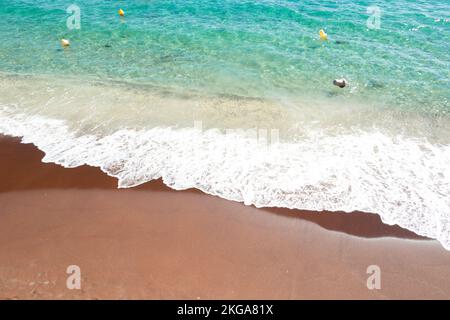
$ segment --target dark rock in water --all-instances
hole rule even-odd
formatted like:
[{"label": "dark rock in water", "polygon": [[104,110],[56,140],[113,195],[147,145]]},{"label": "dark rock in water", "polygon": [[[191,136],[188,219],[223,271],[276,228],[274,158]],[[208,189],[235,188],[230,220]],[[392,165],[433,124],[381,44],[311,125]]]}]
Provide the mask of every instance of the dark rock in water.
[{"label": "dark rock in water", "polygon": [[326,91],[326,96],[330,98],[337,96],[339,94],[335,91]]},{"label": "dark rock in water", "polygon": [[344,88],[347,84],[348,83],[347,80],[342,78],[343,79],[337,79],[333,80],[333,85],[337,86],[341,88]]},{"label": "dark rock in water", "polygon": [[159,58],[160,62],[166,62],[174,60],[172,59],[174,58],[170,55],[163,55],[165,56],[160,56]]},{"label": "dark rock in water", "polygon": [[308,48],[311,49],[316,49],[322,47],[318,45],[309,45]]},{"label": "dark rock in water", "polygon": [[365,85],[365,87],[377,89],[383,88],[384,86],[385,85],[381,82],[374,80],[369,80]]}]

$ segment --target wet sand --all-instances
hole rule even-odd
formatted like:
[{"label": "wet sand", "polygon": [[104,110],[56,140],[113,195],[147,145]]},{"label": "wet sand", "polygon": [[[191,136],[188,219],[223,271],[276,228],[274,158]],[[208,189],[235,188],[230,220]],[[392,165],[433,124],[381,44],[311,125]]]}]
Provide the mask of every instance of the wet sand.
[{"label": "wet sand", "polygon": [[[42,163],[43,153],[31,145],[20,144],[19,139],[0,136],[0,299],[125,299],[134,298],[157,299],[321,299],[340,298],[375,299],[398,298],[450,299],[450,254],[437,241],[426,239],[400,227],[384,225],[377,215],[368,213],[345,213],[315,212],[270,208],[259,209],[205,194],[196,190],[176,191],[169,189],[160,181],[154,181],[132,189],[116,189],[117,181],[95,168],[85,166],[73,169]],[[68,265],[78,265],[81,269],[81,290],[69,290],[66,286]],[[368,265],[379,265],[381,272],[381,290],[368,290],[366,283],[369,276],[366,272]]]}]

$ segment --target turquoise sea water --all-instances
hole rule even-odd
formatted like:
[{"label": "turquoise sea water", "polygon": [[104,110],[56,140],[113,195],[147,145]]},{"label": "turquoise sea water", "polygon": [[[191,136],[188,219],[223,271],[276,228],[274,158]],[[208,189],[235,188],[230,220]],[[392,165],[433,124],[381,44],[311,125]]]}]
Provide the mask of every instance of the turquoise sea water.
[{"label": "turquoise sea water", "polygon": [[[366,24],[368,17],[367,8],[374,4],[370,1],[242,1],[238,0],[166,1],[106,1],[80,0],[73,3],[79,6],[81,15],[81,30],[67,30],[66,19],[71,15],[66,12],[71,2],[59,0],[1,0],[0,5],[0,70],[21,73],[93,76],[102,79],[111,79],[222,94],[256,97],[323,95],[329,94],[331,80],[345,76],[354,90],[338,93],[353,98],[373,99],[392,108],[415,110],[436,114],[449,113],[449,85],[450,1],[377,1],[376,5],[381,9],[380,29],[369,29]],[[70,50],[61,50],[59,43],[60,38],[69,38],[72,44]],[[321,42],[317,34],[323,28],[329,35],[329,42]],[[120,19],[117,12],[120,7],[126,11],[125,19]]]},{"label": "turquoise sea water", "polygon": [[[73,2],[58,0],[0,0],[0,133],[23,137],[23,141],[33,143],[46,153],[44,161],[71,167],[88,164],[118,178],[119,187],[131,187],[158,178],[174,189],[197,188],[207,193],[261,207],[272,206],[314,210],[351,211],[357,210],[379,214],[385,223],[396,224],[439,241],[450,250],[450,19],[450,1],[438,1],[330,1],[146,0],[122,1],[78,0]],[[80,8],[80,29],[68,29],[67,21],[73,14],[66,11],[71,4]],[[348,79],[348,86],[343,89],[333,86],[332,80],[341,77]],[[371,28],[374,16],[379,9],[379,28]],[[320,28],[328,33],[328,42],[319,38]],[[70,40],[70,47],[62,48],[59,41],[63,38]],[[126,12],[123,19],[117,14],[120,7]]]}]

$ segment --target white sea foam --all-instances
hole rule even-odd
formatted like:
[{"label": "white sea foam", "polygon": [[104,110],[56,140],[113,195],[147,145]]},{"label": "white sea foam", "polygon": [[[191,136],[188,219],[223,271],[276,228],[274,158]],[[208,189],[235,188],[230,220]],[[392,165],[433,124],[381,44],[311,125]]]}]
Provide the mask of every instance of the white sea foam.
[{"label": "white sea foam", "polygon": [[106,136],[84,135],[76,134],[70,130],[65,121],[8,112],[7,108],[0,108],[0,133],[22,138],[23,143],[32,143],[45,152],[44,162],[52,162],[67,167],[75,167],[86,164],[97,167],[109,175],[118,178],[118,186],[124,188],[131,187],[162,177],[165,184],[175,189],[197,188],[206,193],[260,207],[282,207],[312,210],[323,210],[351,212],[355,210],[379,214],[384,222],[391,225],[396,224],[425,236],[437,239],[450,251],[450,145],[431,144],[425,139],[415,139],[398,136],[390,137],[377,131],[331,136],[314,130],[294,143],[273,142],[267,145],[250,136],[237,132],[222,133],[215,130],[159,128],[138,131],[130,130],[120,130]]}]

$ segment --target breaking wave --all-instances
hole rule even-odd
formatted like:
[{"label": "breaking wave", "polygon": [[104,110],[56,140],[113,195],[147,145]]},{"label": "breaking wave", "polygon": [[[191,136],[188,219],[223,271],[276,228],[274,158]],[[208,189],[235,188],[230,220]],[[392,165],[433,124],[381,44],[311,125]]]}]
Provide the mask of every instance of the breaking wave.
[{"label": "breaking wave", "polygon": [[109,175],[118,178],[118,187],[125,188],[132,187],[161,177],[165,184],[174,189],[197,188],[206,193],[258,207],[282,207],[320,211],[360,211],[378,213],[385,224],[397,224],[418,234],[439,240],[446,249],[450,251],[450,145],[433,143],[424,138],[418,139],[398,135],[391,136],[376,130],[361,130],[339,135],[331,135],[319,130],[313,130],[295,141],[289,142],[278,141],[277,137],[269,132],[248,132],[231,131],[226,133],[213,129],[203,130],[198,123],[191,128],[158,127],[139,130],[124,129],[103,135],[95,134],[81,134],[70,127],[65,120],[57,120],[41,116],[7,111],[7,107],[0,108],[0,133],[22,138],[22,143],[32,143],[45,153],[44,162],[56,163],[65,167],[76,167],[84,164],[97,167]]}]

